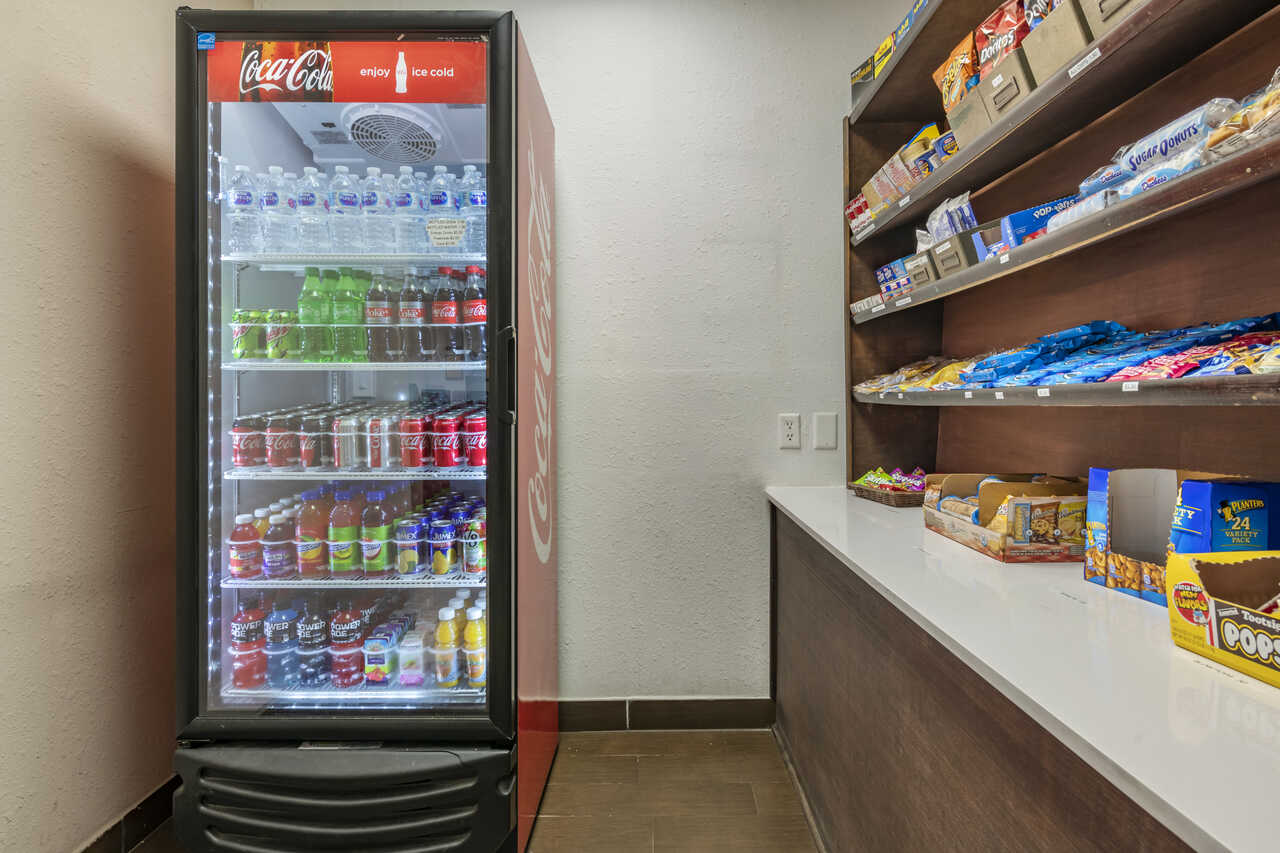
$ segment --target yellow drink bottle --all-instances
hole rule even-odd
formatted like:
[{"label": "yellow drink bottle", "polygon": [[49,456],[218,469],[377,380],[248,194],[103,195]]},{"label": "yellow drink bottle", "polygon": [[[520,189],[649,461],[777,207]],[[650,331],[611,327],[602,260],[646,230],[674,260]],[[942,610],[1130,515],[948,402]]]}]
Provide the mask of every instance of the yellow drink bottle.
[{"label": "yellow drink bottle", "polygon": [[448,606],[438,612],[438,622],[435,634],[435,646],[432,651],[437,685],[445,688],[457,686],[460,678],[458,654],[460,636],[455,626],[455,611]]},{"label": "yellow drink bottle", "polygon": [[487,634],[482,611],[479,607],[471,607],[466,614],[467,621],[464,631],[463,649],[466,661],[468,684],[474,688],[485,687],[487,679]]}]

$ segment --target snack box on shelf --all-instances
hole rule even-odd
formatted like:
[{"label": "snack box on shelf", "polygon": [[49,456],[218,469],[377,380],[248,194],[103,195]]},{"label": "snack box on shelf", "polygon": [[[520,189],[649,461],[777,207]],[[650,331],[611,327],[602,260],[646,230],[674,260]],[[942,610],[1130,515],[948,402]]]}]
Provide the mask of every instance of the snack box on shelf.
[{"label": "snack box on shelf", "polygon": [[1056,214],[1075,206],[1078,200],[1078,196],[1067,196],[1004,216],[1000,219],[1001,238],[1010,248],[1017,246],[1036,236],[1045,228],[1049,219]]},{"label": "snack box on shelf", "polygon": [[[1077,562],[1082,559],[1084,547],[1083,539],[1085,487],[1080,481],[1046,477],[1044,482],[1031,482],[1034,475],[934,474],[926,476],[923,512],[927,528],[995,559],[1009,563],[1046,562]],[[975,496],[973,521],[939,509],[949,496]],[[1005,517],[1003,532],[990,526],[1003,506]]]},{"label": "snack box on shelf", "polygon": [[1280,687],[1280,615],[1275,609],[1280,592],[1280,550],[1200,553],[1176,553],[1169,556],[1166,583],[1170,628],[1174,644],[1269,684]]},{"label": "snack box on shelf", "polygon": [[1029,3],[1028,18],[1032,27],[1030,32],[1023,40],[1023,46],[1033,78],[1042,82],[1049,78],[1087,47],[1092,39],[1086,20],[1076,0],[1058,0],[1056,8],[1051,9],[1041,17],[1033,17]]}]

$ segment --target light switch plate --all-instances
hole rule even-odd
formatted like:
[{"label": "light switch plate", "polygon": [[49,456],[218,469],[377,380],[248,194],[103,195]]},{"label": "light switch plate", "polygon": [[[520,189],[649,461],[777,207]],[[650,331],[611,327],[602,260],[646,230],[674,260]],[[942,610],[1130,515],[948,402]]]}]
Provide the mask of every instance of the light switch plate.
[{"label": "light switch plate", "polygon": [[836,449],[838,445],[837,424],[837,412],[818,412],[813,414],[814,449]]}]

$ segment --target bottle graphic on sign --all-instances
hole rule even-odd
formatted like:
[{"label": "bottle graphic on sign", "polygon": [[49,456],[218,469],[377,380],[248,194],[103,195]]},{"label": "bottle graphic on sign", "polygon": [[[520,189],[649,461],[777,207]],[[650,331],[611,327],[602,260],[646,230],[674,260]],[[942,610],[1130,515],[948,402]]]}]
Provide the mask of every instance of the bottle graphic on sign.
[{"label": "bottle graphic on sign", "polygon": [[407,93],[407,66],[404,52],[400,50],[396,64],[395,75],[396,83],[395,88],[395,92],[399,94]]}]

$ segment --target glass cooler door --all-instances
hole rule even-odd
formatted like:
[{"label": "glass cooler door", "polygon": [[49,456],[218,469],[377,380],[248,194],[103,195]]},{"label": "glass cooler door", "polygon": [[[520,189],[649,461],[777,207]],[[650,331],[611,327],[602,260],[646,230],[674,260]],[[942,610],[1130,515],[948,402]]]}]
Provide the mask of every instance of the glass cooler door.
[{"label": "glass cooler door", "polygon": [[392,41],[218,41],[204,51],[207,122],[207,565],[202,715],[430,712],[434,714],[486,716],[488,705],[487,417],[487,176],[489,153],[486,38],[419,35]]}]

